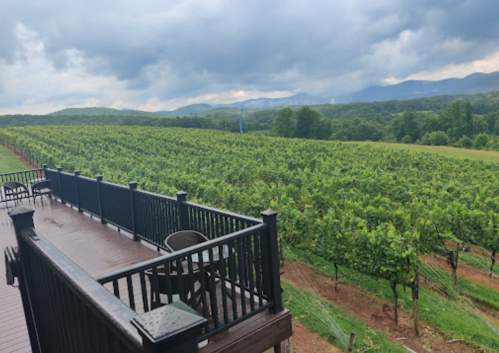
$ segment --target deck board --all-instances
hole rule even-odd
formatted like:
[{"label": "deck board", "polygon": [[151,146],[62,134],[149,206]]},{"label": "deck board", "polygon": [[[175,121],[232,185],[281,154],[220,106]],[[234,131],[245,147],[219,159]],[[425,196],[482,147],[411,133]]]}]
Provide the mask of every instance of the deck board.
[{"label": "deck board", "polygon": [[[78,212],[65,205],[45,197],[43,201],[39,198],[35,203],[31,200],[22,200],[19,204],[35,209],[34,222],[36,230],[80,267],[92,276],[96,276],[156,257],[160,254],[153,249],[131,239],[118,231],[113,227],[101,224],[99,220]],[[6,285],[4,278],[0,278],[0,312],[2,312],[2,319],[0,323],[0,352],[11,353],[31,352],[19,290]],[[10,245],[16,245],[15,233],[8,212],[15,208],[14,202],[0,204],[0,250]],[[5,276],[5,264],[2,258],[0,262],[0,275]]]}]

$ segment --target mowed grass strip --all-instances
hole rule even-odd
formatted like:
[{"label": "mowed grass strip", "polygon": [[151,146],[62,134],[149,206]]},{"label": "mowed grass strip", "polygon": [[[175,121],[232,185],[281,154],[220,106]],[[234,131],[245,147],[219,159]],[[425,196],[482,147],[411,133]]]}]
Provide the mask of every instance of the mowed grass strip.
[{"label": "mowed grass strip", "polygon": [[358,320],[345,311],[320,298],[285,281],[282,281],[284,306],[291,312],[294,320],[297,320],[308,329],[315,332],[332,344],[344,349],[347,349],[336,336],[331,327],[334,321],[348,337],[351,331],[355,331],[357,335],[354,352],[360,351],[377,352],[408,353],[399,343],[392,342],[388,336],[383,332],[369,328],[366,324]]},{"label": "mowed grass strip", "polygon": [[426,152],[441,155],[450,158],[457,158],[473,160],[481,160],[487,162],[499,163],[499,152],[480,150],[466,149],[444,146],[431,146],[421,145],[401,144],[377,142],[347,142],[349,143],[361,145],[367,145],[379,148],[386,148],[394,150],[405,150],[417,152]]},{"label": "mowed grass strip", "polygon": [[[438,294],[424,288],[420,288],[420,292],[418,306],[421,319],[436,328],[449,339],[460,339],[474,347],[486,352],[499,352],[499,327],[484,321],[484,317],[473,312],[460,303],[449,300]],[[371,277],[349,269],[340,267],[341,281],[360,286],[371,293],[393,303],[393,294],[389,282],[385,280]],[[311,255],[300,249],[292,248],[292,256],[296,259],[309,264],[315,269],[328,276],[333,277],[335,272],[334,265],[320,257]],[[398,292],[402,310],[411,311],[412,305],[412,298],[410,290],[403,291],[401,288]]]},{"label": "mowed grass strip", "polygon": [[6,147],[0,146],[0,174],[27,170],[28,168],[11,153]]},{"label": "mowed grass strip", "polygon": [[[459,261],[467,265],[487,273],[490,273],[490,269],[492,262],[490,258],[485,258],[481,256],[471,253],[463,252],[459,254]],[[499,260],[494,265],[492,273],[499,276]],[[499,255],[496,255],[496,259],[499,259]]]}]

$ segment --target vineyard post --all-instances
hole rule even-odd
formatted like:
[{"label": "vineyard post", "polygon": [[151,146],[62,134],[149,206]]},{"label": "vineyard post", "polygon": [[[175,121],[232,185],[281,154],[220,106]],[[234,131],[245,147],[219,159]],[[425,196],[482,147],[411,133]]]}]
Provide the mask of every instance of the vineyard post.
[{"label": "vineyard post", "polygon": [[60,174],[63,169],[62,167],[57,167],[58,179],[59,190],[61,202],[63,204],[65,204],[63,196],[63,194],[61,182],[61,174]]},{"label": "vineyard post", "polygon": [[78,180],[79,178],[80,172],[79,170],[75,170],[74,173],[75,177],[75,181],[76,199],[76,203],[78,212],[82,212],[82,210],[80,204],[80,197]]},{"label": "vineyard post", "polygon": [[176,193],[177,197],[177,202],[178,224],[179,230],[185,230],[189,229],[189,223],[187,205],[186,207],[185,203],[187,200],[187,193],[184,191],[180,191]]},{"label": "vineyard post", "polygon": [[491,261],[492,261],[490,269],[490,278],[492,278],[493,274],[493,268],[496,261],[495,257],[496,253],[496,249],[494,249],[491,255]]},{"label": "vineyard post", "polygon": [[270,285],[270,291],[269,295],[271,300],[273,301],[273,305],[269,310],[274,313],[279,312],[283,310],[281,294],[280,279],[280,267],[278,254],[279,250],[278,247],[277,224],[277,212],[269,209],[261,213],[264,222],[267,226],[267,229],[264,240],[267,244],[266,248],[268,252],[267,257],[269,265]]},{"label": "vineyard post", "polygon": [[133,241],[139,241],[139,237],[137,236],[136,223],[136,214],[135,209],[134,194],[136,189],[137,191],[137,182],[133,181],[131,181],[130,183],[129,181],[130,195],[131,216],[132,226]]},{"label": "vineyard post", "polygon": [[420,336],[419,323],[418,301],[419,297],[419,276],[417,271],[416,274],[411,286],[412,295],[413,303],[413,314],[414,318],[415,332],[417,336]]},{"label": "vineyard post", "polygon": [[105,224],[104,215],[103,204],[101,194],[101,189],[100,184],[103,179],[103,177],[102,175],[98,175],[97,177],[96,175],[97,189],[97,193],[99,209],[99,213],[101,222],[101,224]]}]

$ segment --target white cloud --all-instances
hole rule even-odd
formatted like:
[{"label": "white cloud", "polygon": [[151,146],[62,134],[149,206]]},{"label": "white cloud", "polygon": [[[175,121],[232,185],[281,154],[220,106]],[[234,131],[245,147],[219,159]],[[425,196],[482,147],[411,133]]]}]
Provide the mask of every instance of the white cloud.
[{"label": "white cloud", "polygon": [[429,72],[427,71],[422,71],[404,78],[389,77],[383,80],[383,83],[388,84],[394,84],[409,80],[422,80],[435,81],[450,78],[462,78],[474,73],[490,73],[499,71],[499,51],[486,56],[482,59],[460,64],[450,64]]}]

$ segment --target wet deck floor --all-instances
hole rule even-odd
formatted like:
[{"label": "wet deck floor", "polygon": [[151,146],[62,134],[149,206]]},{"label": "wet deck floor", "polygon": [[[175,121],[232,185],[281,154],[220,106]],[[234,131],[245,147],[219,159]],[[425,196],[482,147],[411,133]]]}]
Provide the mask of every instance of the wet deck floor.
[{"label": "wet deck floor", "polygon": [[[100,220],[90,217],[56,201],[45,198],[34,201],[30,199],[22,200],[17,204],[35,209],[34,222],[37,231],[85,271],[94,277],[103,274],[140,262],[159,256],[158,252],[118,232],[115,228],[101,224]],[[7,285],[4,278],[0,278],[0,311],[4,315],[0,323],[0,352],[13,352],[20,353],[31,352],[19,290]],[[16,245],[15,233],[8,212],[16,208],[14,202],[0,204],[0,250],[10,245]],[[0,263],[0,277],[5,275],[5,264],[3,259]]]}]

